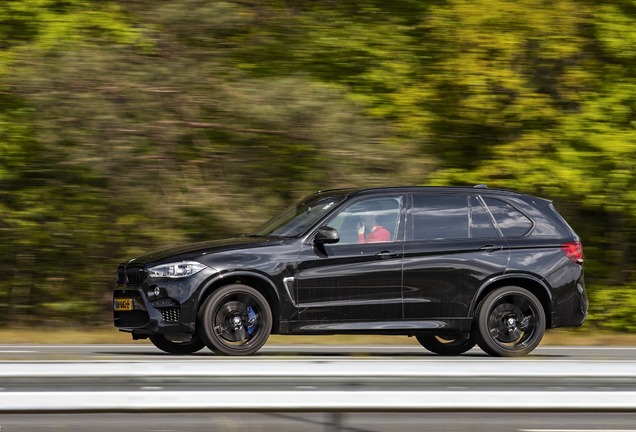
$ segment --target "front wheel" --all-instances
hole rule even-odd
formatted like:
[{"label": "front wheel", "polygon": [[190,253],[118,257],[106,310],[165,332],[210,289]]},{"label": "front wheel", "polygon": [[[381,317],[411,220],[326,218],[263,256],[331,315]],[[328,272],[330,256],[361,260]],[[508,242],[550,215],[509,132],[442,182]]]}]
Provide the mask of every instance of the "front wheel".
[{"label": "front wheel", "polygon": [[471,337],[458,337],[440,336],[420,335],[416,335],[416,338],[421,345],[428,350],[437,354],[449,356],[454,356],[462,354],[474,347],[476,343]]},{"label": "front wheel", "polygon": [[205,345],[197,335],[193,335],[191,340],[187,342],[171,341],[167,339],[161,334],[155,334],[149,337],[150,341],[158,348],[166,352],[173,354],[191,354],[202,349]]},{"label": "front wheel", "polygon": [[488,294],[480,304],[475,317],[475,327],[473,336],[482,350],[491,355],[507,357],[527,355],[539,345],[544,334],[546,323],[545,312],[539,300],[530,291],[519,287],[509,286],[499,288]]},{"label": "front wheel", "polygon": [[209,348],[217,354],[232,355],[248,355],[254,353],[266,343],[272,327],[272,314],[267,300],[255,289],[245,285],[233,284],[221,288],[208,297],[199,311],[198,322],[201,338]]}]

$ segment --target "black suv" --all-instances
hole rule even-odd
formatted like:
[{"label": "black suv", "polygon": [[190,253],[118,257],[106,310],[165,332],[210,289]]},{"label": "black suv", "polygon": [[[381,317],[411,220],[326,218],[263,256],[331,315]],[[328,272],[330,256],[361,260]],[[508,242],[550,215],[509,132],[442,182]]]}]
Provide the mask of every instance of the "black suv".
[{"label": "black suv", "polygon": [[297,202],[247,236],[162,249],[129,260],[118,267],[118,286],[114,293],[114,323],[120,330],[132,333],[133,339],[149,338],[158,348],[171,353],[188,354],[207,347],[220,355],[249,355],[262,347],[270,334],[373,334],[414,336],[427,350],[444,355],[459,355],[477,344],[487,353],[498,356],[526,355],[540,343],[546,328],[582,325],[587,315],[588,302],[583,283],[583,258],[580,239],[548,201],[507,190],[494,190],[480,184],[474,188],[412,187],[331,190],[318,192]]}]

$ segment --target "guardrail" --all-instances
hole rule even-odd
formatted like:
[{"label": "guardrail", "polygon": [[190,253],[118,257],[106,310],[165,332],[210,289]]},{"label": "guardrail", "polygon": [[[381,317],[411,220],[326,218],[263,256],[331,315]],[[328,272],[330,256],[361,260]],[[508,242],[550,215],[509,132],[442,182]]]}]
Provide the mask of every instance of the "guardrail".
[{"label": "guardrail", "polygon": [[45,368],[37,363],[3,363],[0,369],[0,379],[16,377],[27,378],[73,378],[78,377],[93,378],[186,377],[259,379],[277,377],[290,379],[295,378],[325,378],[348,379],[373,378],[392,379],[415,378],[419,379],[444,378],[460,379],[477,378],[491,378],[495,380],[524,377],[525,379],[604,378],[636,379],[636,361],[574,361],[568,360],[542,361],[517,359],[505,361],[497,359],[469,363],[463,360],[444,359],[440,360],[366,360],[344,359],[315,360],[309,359],[296,360],[282,359],[270,360],[238,358],[208,362],[186,361],[157,362],[123,361],[65,362],[45,363]]},{"label": "guardrail", "polygon": [[636,392],[568,391],[521,391],[515,392],[493,391],[270,391],[135,391],[76,392],[0,392],[0,414],[12,413],[111,412],[366,412],[429,412],[452,411],[456,412],[515,411],[560,412],[595,411],[604,412],[636,412]]},{"label": "guardrail", "polygon": [[[421,361],[417,360],[293,359],[218,359],[213,362],[187,361],[154,362],[124,361],[2,363],[0,370],[0,386],[5,387],[0,393],[0,414],[173,412],[324,412],[328,417],[328,429],[340,432],[347,412],[636,412],[636,361],[581,361],[559,360],[550,361],[481,359],[477,362],[447,359]],[[24,383],[46,389],[68,388],[73,391],[22,391]],[[121,391],[107,390],[121,385]],[[155,385],[155,390],[143,390]]]}]

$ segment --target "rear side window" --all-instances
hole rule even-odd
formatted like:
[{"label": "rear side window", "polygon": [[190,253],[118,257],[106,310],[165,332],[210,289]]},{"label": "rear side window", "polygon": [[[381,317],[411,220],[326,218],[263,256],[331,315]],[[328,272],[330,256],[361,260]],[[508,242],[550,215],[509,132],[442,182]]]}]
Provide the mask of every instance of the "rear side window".
[{"label": "rear side window", "polygon": [[488,214],[477,198],[478,197],[470,196],[470,238],[485,238],[500,237],[493,225],[491,217]]},{"label": "rear side window", "polygon": [[421,195],[414,195],[412,215],[413,219],[413,240],[467,239],[469,226],[468,221],[468,204],[466,196]]},{"label": "rear side window", "polygon": [[484,197],[484,201],[492,214],[504,237],[517,237],[522,236],[528,232],[532,226],[532,222],[527,217],[510,205],[497,199],[489,198]]}]

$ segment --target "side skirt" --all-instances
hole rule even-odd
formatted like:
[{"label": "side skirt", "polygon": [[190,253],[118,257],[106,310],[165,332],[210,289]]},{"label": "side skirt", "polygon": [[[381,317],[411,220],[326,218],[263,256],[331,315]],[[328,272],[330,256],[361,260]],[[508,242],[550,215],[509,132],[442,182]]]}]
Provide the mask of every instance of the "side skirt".
[{"label": "side skirt", "polygon": [[376,321],[349,321],[341,322],[309,321],[284,321],[280,323],[280,334],[303,334],[307,335],[328,334],[360,334],[411,335],[427,333],[434,334],[457,333],[470,333],[472,322],[472,318],[441,318],[432,320]]}]

